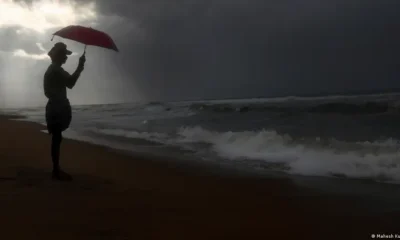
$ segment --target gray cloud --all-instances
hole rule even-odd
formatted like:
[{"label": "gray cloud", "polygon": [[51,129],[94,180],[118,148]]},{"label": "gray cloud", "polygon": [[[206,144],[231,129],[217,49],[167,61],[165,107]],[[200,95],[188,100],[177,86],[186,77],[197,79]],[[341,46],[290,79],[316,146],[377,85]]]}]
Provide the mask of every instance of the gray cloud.
[{"label": "gray cloud", "polygon": [[[42,53],[42,52],[35,43],[42,41],[33,34],[29,34],[29,30],[25,30],[19,27],[8,27],[6,28],[0,28],[0,39],[3,39],[0,43],[0,51],[11,52],[17,49],[23,49],[27,52],[33,54],[38,54]],[[18,34],[19,31],[27,31],[26,33],[22,32]]]}]

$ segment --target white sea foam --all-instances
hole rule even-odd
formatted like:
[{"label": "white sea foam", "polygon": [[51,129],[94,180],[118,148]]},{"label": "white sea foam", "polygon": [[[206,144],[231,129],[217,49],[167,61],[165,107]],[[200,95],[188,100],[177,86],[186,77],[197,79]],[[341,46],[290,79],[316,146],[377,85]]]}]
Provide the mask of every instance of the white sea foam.
[{"label": "white sea foam", "polygon": [[350,145],[345,143],[326,145],[296,143],[290,136],[280,135],[273,131],[261,131],[257,132],[253,131],[239,132],[217,132],[209,131],[200,127],[192,128],[180,128],[179,133],[181,142],[203,142],[212,144],[213,150],[222,157],[234,160],[237,159],[252,159],[261,160],[267,163],[283,163],[287,165],[289,172],[303,175],[326,176],[338,175],[353,178],[369,178],[396,181],[400,181],[400,146],[397,141],[390,139],[386,141],[368,142],[361,142]]}]

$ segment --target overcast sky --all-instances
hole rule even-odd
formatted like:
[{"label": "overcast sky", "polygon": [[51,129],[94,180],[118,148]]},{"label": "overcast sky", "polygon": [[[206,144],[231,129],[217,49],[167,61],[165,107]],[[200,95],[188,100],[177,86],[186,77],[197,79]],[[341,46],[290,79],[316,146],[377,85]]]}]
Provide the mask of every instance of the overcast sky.
[{"label": "overcast sky", "polygon": [[72,73],[76,66],[79,55],[83,52],[83,45],[56,37],[51,43],[51,34],[62,27],[73,24],[89,26],[109,33],[119,48],[119,53],[95,47],[88,47],[86,68],[75,88],[68,93],[72,104],[83,104],[130,101],[177,100],[213,98],[226,98],[315,94],[328,92],[369,90],[400,87],[400,27],[400,2],[393,0],[324,0],[274,0],[129,0],[68,1],[32,0],[0,0],[0,106],[44,105],[46,100],[43,94],[43,75],[50,62],[46,53],[56,41],[64,41],[75,54],[71,56],[64,68]]}]

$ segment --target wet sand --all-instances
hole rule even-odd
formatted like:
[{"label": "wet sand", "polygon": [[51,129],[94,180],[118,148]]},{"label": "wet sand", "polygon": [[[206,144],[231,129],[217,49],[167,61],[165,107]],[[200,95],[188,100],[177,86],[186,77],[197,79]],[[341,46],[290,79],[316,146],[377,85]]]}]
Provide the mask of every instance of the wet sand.
[{"label": "wet sand", "polygon": [[132,156],[104,147],[67,139],[62,144],[61,167],[73,176],[73,182],[51,181],[50,136],[39,131],[44,127],[34,123],[9,120],[9,116],[0,116],[0,205],[1,209],[0,232],[1,239],[266,239],[293,239],[305,237],[307,239],[371,239],[371,234],[400,234],[400,212],[375,212],[366,207],[367,197],[323,193],[294,184],[290,178],[261,177],[256,175],[240,174],[234,171],[218,169],[214,166],[143,156]]}]

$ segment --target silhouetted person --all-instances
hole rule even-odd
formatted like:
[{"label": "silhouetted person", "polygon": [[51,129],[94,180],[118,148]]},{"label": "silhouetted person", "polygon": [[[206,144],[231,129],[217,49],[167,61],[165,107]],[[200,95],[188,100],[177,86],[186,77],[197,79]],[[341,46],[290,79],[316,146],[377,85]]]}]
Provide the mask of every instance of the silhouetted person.
[{"label": "silhouetted person", "polygon": [[52,178],[58,180],[72,180],[71,176],[61,170],[59,164],[60,152],[60,148],[62,140],[62,132],[68,128],[71,122],[72,116],[70,103],[67,97],[67,92],[66,88],[72,89],[76,83],[80,75],[84,68],[84,64],[86,60],[84,54],[80,57],[78,66],[75,72],[71,75],[61,67],[67,60],[67,55],[72,55],[71,51],[67,50],[67,46],[61,42],[57,42],[48,54],[52,62],[48,68],[44,76],[44,91],[45,95],[48,99],[48,102],[46,106],[46,120],[48,132],[52,135],[51,150],[51,154],[53,165]]}]

